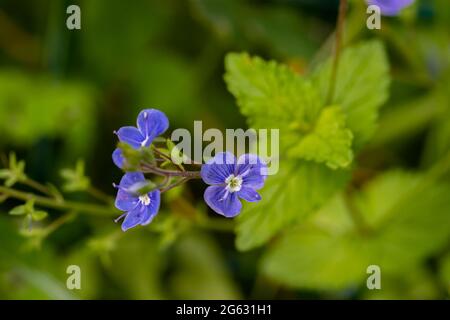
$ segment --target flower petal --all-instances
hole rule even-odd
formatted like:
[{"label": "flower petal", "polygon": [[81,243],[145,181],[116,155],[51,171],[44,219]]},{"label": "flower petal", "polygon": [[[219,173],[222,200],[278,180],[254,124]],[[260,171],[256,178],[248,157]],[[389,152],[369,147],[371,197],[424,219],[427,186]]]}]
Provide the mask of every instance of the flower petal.
[{"label": "flower petal", "polygon": [[382,15],[389,16],[394,16],[399,14],[401,10],[410,5],[415,0],[366,0],[369,5],[377,5],[380,9]]},{"label": "flower petal", "polygon": [[132,210],[137,206],[139,202],[139,198],[129,193],[122,189],[119,189],[116,197],[115,204],[116,208],[122,211],[128,211]]},{"label": "flower petal", "polygon": [[167,116],[162,112],[158,110],[154,109],[145,109],[139,113],[137,120],[137,124],[138,128],[145,140],[145,146],[149,146],[152,142],[154,138],[162,134],[167,130],[169,126],[169,122]]},{"label": "flower petal", "polygon": [[144,140],[144,138],[141,133],[137,128],[129,126],[128,126],[120,128],[117,132],[117,133],[119,140],[128,144],[134,148],[136,149],[140,148],[142,143]]},{"label": "flower petal", "polygon": [[248,187],[242,187],[241,190],[240,190],[237,192],[239,197],[249,202],[256,202],[261,200],[261,197],[259,193],[253,189]]},{"label": "flower petal", "polygon": [[141,222],[141,225],[146,225],[150,223],[156,215],[158,213],[160,205],[160,190],[156,190],[149,193],[148,194],[148,195],[150,199],[150,203],[146,208],[146,213]]},{"label": "flower petal", "polygon": [[240,213],[242,205],[238,197],[236,192],[232,193],[227,192],[225,188],[221,186],[210,186],[205,190],[204,197],[205,201],[209,207],[218,213],[226,217],[234,217]]},{"label": "flower petal", "polygon": [[138,182],[145,181],[145,177],[144,177],[143,173],[139,172],[129,172],[124,174],[120,182],[119,187],[122,189],[127,189]]},{"label": "flower petal", "polygon": [[145,206],[140,203],[134,209],[128,212],[121,226],[123,231],[125,231],[138,225],[142,222],[145,217],[147,211]]},{"label": "flower petal", "polygon": [[211,185],[224,183],[229,176],[234,173],[235,169],[236,157],[235,159],[234,155],[228,152],[221,152],[211,159],[201,167],[201,176],[204,182]]},{"label": "flower petal", "polygon": [[243,186],[250,187],[257,190],[263,187],[265,180],[267,177],[268,171],[267,166],[261,158],[256,155],[252,154],[245,154],[240,156],[237,162],[236,170],[235,175],[241,176],[243,180]]},{"label": "flower petal", "polygon": [[122,149],[116,148],[112,154],[112,159],[115,165],[120,168],[122,169],[123,168],[125,159],[121,150]]}]

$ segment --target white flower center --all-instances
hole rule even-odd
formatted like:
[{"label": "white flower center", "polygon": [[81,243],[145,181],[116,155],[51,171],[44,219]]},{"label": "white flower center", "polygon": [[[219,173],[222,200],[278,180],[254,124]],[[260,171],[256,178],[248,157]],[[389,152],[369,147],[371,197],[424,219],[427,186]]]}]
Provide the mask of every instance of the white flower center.
[{"label": "white flower center", "polygon": [[227,191],[231,192],[231,193],[239,191],[241,189],[243,180],[242,179],[240,176],[234,176],[232,173],[225,181],[225,182],[227,185],[226,187]]},{"label": "white flower center", "polygon": [[139,197],[139,201],[146,206],[148,206],[150,204],[151,200],[147,194],[146,194],[144,195],[143,195]]}]

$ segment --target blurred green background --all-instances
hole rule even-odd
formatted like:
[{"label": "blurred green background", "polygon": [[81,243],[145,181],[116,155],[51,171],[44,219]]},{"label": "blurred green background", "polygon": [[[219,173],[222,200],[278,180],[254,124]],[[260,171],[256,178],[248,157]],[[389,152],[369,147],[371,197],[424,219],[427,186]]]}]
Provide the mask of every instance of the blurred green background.
[{"label": "blurred green background", "polygon": [[[87,174],[95,186],[107,194],[115,195],[111,183],[118,182],[122,173],[113,164],[110,157],[117,141],[112,130],[135,122],[136,115],[142,108],[156,108],[165,112],[170,120],[170,128],[192,128],[194,120],[203,120],[204,128],[245,128],[246,124],[223,80],[225,54],[231,51],[245,51],[285,63],[300,74],[329,55],[331,38],[336,20],[338,0],[154,0],[114,1],[0,0],[0,154],[16,151],[18,158],[26,160],[27,175],[42,183],[61,184],[60,169],[73,166],[78,159],[85,159]],[[200,227],[189,219],[190,215],[213,216],[202,203],[203,184],[196,182],[181,190],[174,191],[164,200],[156,224],[149,228],[139,228],[123,234],[110,217],[95,217],[82,214],[71,216],[41,239],[21,231],[21,221],[7,214],[8,210],[21,203],[11,199],[0,205],[0,299],[122,299],[341,298],[356,299],[379,298],[422,299],[448,298],[450,291],[450,242],[447,233],[413,265],[382,277],[382,291],[368,291],[364,282],[335,287],[330,280],[352,271],[352,265],[331,271],[294,268],[291,272],[318,279],[303,286],[297,281],[278,281],[261,273],[261,258],[269,245],[246,252],[236,251],[233,232],[227,232],[228,224],[216,231]],[[450,125],[449,88],[450,40],[449,36],[450,4],[447,0],[419,0],[398,18],[383,18],[381,31],[368,31],[365,26],[365,3],[355,0],[351,3],[345,41],[350,42],[377,37],[385,43],[390,61],[392,80],[389,99],[382,109],[377,133],[371,143],[360,153],[354,173],[356,183],[363,184],[374,175],[388,169],[427,170],[450,150]],[[82,272],[82,289],[70,291],[65,286],[67,265],[80,265]],[[67,30],[66,25],[66,7],[77,3],[81,9],[81,30]],[[443,210],[442,225],[449,230],[450,207],[428,207],[422,210],[432,218],[431,210]],[[311,246],[303,258],[309,260],[320,247],[311,237]],[[50,211],[50,218],[36,229],[57,220],[63,213]],[[86,201],[86,195],[74,193],[67,197]],[[450,197],[444,190],[440,197]],[[426,235],[434,233],[431,226]]]}]

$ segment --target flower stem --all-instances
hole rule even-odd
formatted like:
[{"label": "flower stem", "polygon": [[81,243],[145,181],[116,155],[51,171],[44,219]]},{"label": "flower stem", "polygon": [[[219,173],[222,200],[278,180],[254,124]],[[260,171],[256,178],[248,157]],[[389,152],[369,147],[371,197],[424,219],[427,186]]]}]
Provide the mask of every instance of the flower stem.
[{"label": "flower stem", "polygon": [[144,164],[140,167],[142,167],[142,171],[145,173],[152,173],[163,176],[182,177],[184,177],[192,179],[200,179],[201,177],[200,172],[198,171],[179,171],[167,170],[156,167],[151,165],[145,164]]},{"label": "flower stem", "polygon": [[78,202],[70,201],[59,201],[51,198],[40,196],[10,188],[0,186],[0,194],[4,194],[10,197],[26,201],[31,199],[34,200],[37,205],[60,210],[71,210],[76,211],[82,213],[90,213],[99,215],[112,216],[117,215],[117,211],[113,207],[102,206],[94,204]]},{"label": "flower stem", "polygon": [[27,177],[26,179],[21,181],[23,184],[28,186],[46,195],[51,196],[53,196],[52,195],[49,189],[44,185],[32,179]]},{"label": "flower stem", "polygon": [[64,224],[71,220],[75,217],[77,213],[73,211],[69,211],[55,220],[53,222],[43,229],[43,238],[47,237],[56,230]]},{"label": "flower stem", "polygon": [[348,3],[348,0],[340,0],[339,9],[336,28],[336,32],[334,56],[331,74],[330,80],[330,84],[327,99],[327,105],[333,102],[336,84],[338,67],[339,63],[340,55],[342,47],[342,41],[344,25]]},{"label": "flower stem", "polygon": [[354,191],[352,187],[348,187],[348,188],[344,194],[344,201],[349,213],[350,217],[354,224],[357,230],[362,236],[366,236],[372,233],[373,232],[372,228],[368,225],[359,209],[355,206],[353,200],[351,196],[353,192]]},{"label": "flower stem", "polygon": [[176,182],[165,187],[160,189],[160,192],[163,193],[172,189],[190,180],[192,178],[186,177],[184,177]]}]

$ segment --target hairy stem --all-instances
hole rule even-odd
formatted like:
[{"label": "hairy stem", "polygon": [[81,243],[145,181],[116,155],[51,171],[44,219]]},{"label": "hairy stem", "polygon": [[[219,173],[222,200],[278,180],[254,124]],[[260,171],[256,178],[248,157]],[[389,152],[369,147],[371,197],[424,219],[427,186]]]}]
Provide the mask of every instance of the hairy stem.
[{"label": "hairy stem", "polygon": [[43,237],[46,237],[52,233],[64,224],[71,220],[75,217],[77,213],[73,211],[68,211],[70,212],[66,213],[55,220],[45,228],[43,233]]},{"label": "hairy stem", "polygon": [[198,171],[179,171],[167,170],[163,169],[150,165],[146,164],[142,164],[141,168],[144,173],[152,173],[163,176],[180,177],[184,177],[192,179],[200,179],[201,177],[200,172]]},{"label": "hairy stem", "polygon": [[171,157],[165,154],[159,150],[154,146],[152,145],[154,152],[164,159],[171,162],[173,164],[177,166],[181,171],[185,171],[185,170],[183,166],[179,164],[175,164],[172,160]]},{"label": "hairy stem", "polygon": [[163,193],[172,189],[190,180],[192,178],[186,177],[181,179],[176,182],[165,187],[160,189],[160,192]]},{"label": "hairy stem", "polygon": [[21,183],[30,187],[46,195],[51,196],[53,196],[52,195],[49,189],[44,185],[32,179],[27,177],[25,180],[21,181]]},{"label": "hairy stem", "polygon": [[336,84],[337,73],[339,64],[340,55],[342,47],[342,41],[344,25],[348,3],[348,0],[340,0],[339,9],[336,28],[336,32],[334,56],[331,74],[330,81],[329,89],[327,99],[327,104],[329,104],[333,101]]},{"label": "hairy stem", "polygon": [[366,236],[373,232],[371,228],[366,222],[362,214],[356,206],[354,205],[353,200],[351,197],[353,190],[350,186],[345,193],[344,191],[344,198],[345,204],[348,210],[350,217],[354,224],[357,230],[362,236]]},{"label": "hairy stem", "polygon": [[111,207],[87,203],[70,201],[59,201],[52,198],[45,197],[9,188],[0,185],[0,194],[3,194],[13,198],[19,199],[25,201],[34,200],[36,204],[42,206],[59,210],[71,210],[76,211],[82,213],[90,213],[99,215],[112,216],[117,215],[117,210]]}]

